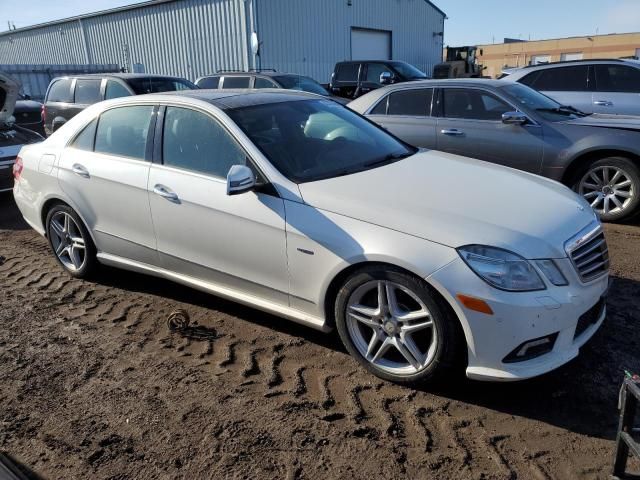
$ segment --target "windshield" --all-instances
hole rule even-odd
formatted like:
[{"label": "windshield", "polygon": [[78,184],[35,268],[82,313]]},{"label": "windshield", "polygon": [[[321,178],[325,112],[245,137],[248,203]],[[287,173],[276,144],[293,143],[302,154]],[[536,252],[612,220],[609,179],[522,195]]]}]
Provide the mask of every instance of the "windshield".
[{"label": "windshield", "polygon": [[515,101],[521,105],[536,111],[541,116],[550,121],[565,121],[568,119],[574,119],[579,117],[581,112],[569,107],[563,106],[554,100],[527,86],[518,83],[514,83],[499,87],[505,92],[511,96]]},{"label": "windshield", "polygon": [[330,100],[311,100],[293,101],[244,107],[227,111],[229,115],[280,172],[294,182],[301,183],[350,174],[380,166],[414,154],[416,149],[408,146],[352,111]]},{"label": "windshield", "polygon": [[421,71],[415,67],[409,64],[402,62],[390,62],[394,69],[401,75],[408,80],[423,79],[427,78],[426,74]]},{"label": "windshield", "polygon": [[318,94],[325,96],[329,96],[329,92],[314,80],[308,77],[293,75],[289,75],[285,76],[276,76],[275,79],[284,89],[298,90]]},{"label": "windshield", "polygon": [[128,78],[125,80],[137,95],[152,93],[197,89],[198,87],[194,84],[186,80],[169,78],[155,77],[141,77],[139,78]]}]

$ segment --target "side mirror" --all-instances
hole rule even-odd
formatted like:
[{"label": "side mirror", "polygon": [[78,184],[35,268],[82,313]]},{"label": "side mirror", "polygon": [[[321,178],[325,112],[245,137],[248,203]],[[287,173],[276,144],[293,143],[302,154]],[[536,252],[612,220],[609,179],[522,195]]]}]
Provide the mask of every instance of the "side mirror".
[{"label": "side mirror", "polygon": [[66,121],[64,118],[58,117],[59,118],[55,118],[52,122],[52,130],[53,132],[57,131],[60,127],[66,123]]},{"label": "side mirror", "polygon": [[394,80],[394,76],[391,72],[385,71],[380,74],[379,82],[383,85],[387,85],[392,84]]},{"label": "side mirror", "polygon": [[236,195],[248,192],[256,187],[256,179],[252,170],[248,167],[244,165],[233,165],[230,169],[227,176],[227,195]]},{"label": "side mirror", "polygon": [[515,111],[511,112],[507,112],[502,115],[502,123],[509,125],[522,125],[527,123],[528,119],[526,115],[520,112]]}]

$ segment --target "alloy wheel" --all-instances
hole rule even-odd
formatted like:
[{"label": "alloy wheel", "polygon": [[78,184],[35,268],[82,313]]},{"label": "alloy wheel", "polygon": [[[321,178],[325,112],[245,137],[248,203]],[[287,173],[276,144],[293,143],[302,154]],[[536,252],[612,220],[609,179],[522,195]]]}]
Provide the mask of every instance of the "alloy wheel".
[{"label": "alloy wheel", "polygon": [[73,272],[80,270],[86,262],[86,249],[85,240],[81,230],[76,222],[71,215],[63,211],[59,211],[52,216],[49,223],[49,232],[52,246],[56,255],[62,264],[68,269]]},{"label": "alloy wheel", "polygon": [[603,215],[618,214],[626,210],[636,194],[634,185],[631,176],[621,168],[612,166],[598,166],[589,170],[582,178],[579,183],[578,188],[579,193],[584,196],[598,214]]},{"label": "alloy wheel", "polygon": [[426,369],[435,358],[438,333],[430,312],[423,301],[414,292],[395,282],[380,280],[374,280],[366,283],[357,288],[348,299],[346,313],[346,326],[353,344],[364,359],[385,372],[396,375],[413,375]]}]

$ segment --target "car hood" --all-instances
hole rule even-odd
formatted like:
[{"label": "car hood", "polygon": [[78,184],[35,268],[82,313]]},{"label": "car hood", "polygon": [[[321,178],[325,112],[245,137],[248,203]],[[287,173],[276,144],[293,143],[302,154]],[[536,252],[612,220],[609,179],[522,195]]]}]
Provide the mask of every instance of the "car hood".
[{"label": "car hood", "polygon": [[640,116],[606,114],[593,114],[588,116],[562,122],[561,123],[572,125],[587,126],[605,128],[613,128],[629,130],[640,130]]},{"label": "car hood", "polygon": [[15,104],[18,97],[19,86],[16,82],[6,75],[0,72],[0,125],[4,125],[13,114]]},{"label": "car hood", "polygon": [[412,157],[372,170],[330,179],[300,184],[299,188],[304,202],[319,209],[333,212],[456,248],[467,244],[482,244],[510,250],[526,258],[565,258],[564,243],[595,220],[595,215],[586,201],[560,183],[528,173],[468,158],[440,152],[423,150]]}]

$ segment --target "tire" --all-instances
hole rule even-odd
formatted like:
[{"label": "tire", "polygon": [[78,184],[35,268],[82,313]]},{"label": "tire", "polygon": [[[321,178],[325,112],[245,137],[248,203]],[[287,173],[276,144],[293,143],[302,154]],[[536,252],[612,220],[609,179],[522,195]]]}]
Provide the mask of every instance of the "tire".
[{"label": "tire", "polygon": [[624,157],[609,157],[592,162],[578,175],[574,182],[573,189],[587,200],[598,214],[603,222],[616,222],[628,219],[640,212],[640,169],[634,162]]},{"label": "tire", "polygon": [[[466,358],[463,350],[464,338],[456,318],[451,318],[447,309],[424,281],[393,267],[372,266],[363,268],[349,276],[337,294],[335,304],[335,316],[338,333],[347,351],[371,373],[385,380],[403,384],[415,384],[436,381],[460,366]],[[396,301],[386,301],[390,307],[381,315],[379,296],[380,289],[389,300],[389,288]],[[410,311],[414,318],[410,320],[405,316]],[[386,351],[380,353],[382,345],[386,343]],[[428,316],[419,317],[425,310]],[[431,320],[432,326],[425,326]],[[413,358],[414,362],[410,362],[407,358]]]},{"label": "tire", "polygon": [[95,273],[97,269],[96,248],[82,220],[72,208],[63,204],[57,204],[48,211],[45,222],[47,237],[51,248],[58,263],[72,276],[78,278],[88,278]]}]

